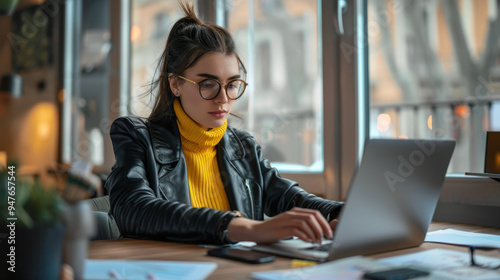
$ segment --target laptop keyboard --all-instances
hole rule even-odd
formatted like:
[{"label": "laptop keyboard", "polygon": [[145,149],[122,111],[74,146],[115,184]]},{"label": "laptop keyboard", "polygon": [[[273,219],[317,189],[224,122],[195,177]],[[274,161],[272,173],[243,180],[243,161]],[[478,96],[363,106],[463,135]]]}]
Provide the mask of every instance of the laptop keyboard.
[{"label": "laptop keyboard", "polygon": [[333,244],[333,242],[329,241],[325,242],[321,243],[323,244],[319,244],[306,248],[304,249],[306,250],[311,250],[318,251],[329,252]]}]

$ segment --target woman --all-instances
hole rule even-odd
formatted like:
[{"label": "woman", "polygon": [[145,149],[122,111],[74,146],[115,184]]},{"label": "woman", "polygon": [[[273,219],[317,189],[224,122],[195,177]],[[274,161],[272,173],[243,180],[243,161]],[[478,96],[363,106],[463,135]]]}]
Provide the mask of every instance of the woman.
[{"label": "woman", "polygon": [[[196,16],[192,5],[182,4],[185,16],[176,22],[169,35],[166,46],[161,58],[158,97],[152,112],[147,120],[129,117],[116,119],[111,128],[111,132],[116,162],[106,184],[110,197],[111,211],[122,234],[129,237],[162,239],[179,242],[221,244],[246,240],[261,243],[267,243],[295,235],[305,241],[319,242],[323,236],[331,238],[342,203],[322,199],[307,193],[294,182],[280,177],[277,170],[270,167],[269,162],[262,158],[261,149],[250,134],[227,126],[227,118],[235,101],[243,94],[247,85],[243,78],[246,71],[236,52],[232,36],[220,26],[203,24]],[[264,221],[264,214],[273,218]]]}]

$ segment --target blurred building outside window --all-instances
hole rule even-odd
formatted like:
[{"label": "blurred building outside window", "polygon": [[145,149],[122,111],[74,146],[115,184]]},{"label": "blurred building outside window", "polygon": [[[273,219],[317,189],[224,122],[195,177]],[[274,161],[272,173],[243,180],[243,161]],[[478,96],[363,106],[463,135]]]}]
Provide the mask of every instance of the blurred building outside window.
[{"label": "blurred building outside window", "polygon": [[436,0],[418,1],[375,0],[368,1],[367,38],[369,46],[370,106],[370,138],[451,138],[457,140],[457,145],[448,172],[459,173],[470,171],[482,172],[484,166],[485,132],[489,130],[500,130],[500,46],[499,42],[500,28],[499,6],[497,1],[483,0],[441,1]]}]

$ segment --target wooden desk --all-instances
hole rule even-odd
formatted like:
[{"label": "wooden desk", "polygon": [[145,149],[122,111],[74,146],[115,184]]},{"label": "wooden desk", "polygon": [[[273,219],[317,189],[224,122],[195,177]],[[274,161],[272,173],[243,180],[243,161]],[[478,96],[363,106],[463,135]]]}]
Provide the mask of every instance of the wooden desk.
[{"label": "wooden desk", "polygon": [[[150,241],[131,239],[121,239],[117,240],[94,241],[90,243],[88,258],[93,259],[119,259],[152,260],[189,261],[216,262],[218,265],[217,269],[210,275],[208,279],[248,279],[250,272],[284,269],[291,269],[291,259],[279,257],[273,262],[266,264],[260,264],[256,265],[250,264],[208,256],[206,254],[207,248],[203,248],[196,245],[181,244],[157,241]],[[433,243],[424,243],[418,247],[383,253],[372,255],[369,257],[381,258],[422,251],[437,248],[448,249],[465,252],[469,250],[465,247]],[[495,234],[500,235],[500,229],[475,226],[435,222],[431,224],[429,231],[448,228],[480,233]],[[491,256],[498,257],[498,252],[491,252]]]}]

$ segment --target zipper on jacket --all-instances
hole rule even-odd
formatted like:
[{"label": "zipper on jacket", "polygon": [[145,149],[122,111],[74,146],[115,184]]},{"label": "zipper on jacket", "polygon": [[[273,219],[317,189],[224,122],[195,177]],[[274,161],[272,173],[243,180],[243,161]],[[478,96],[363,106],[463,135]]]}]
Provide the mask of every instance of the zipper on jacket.
[{"label": "zipper on jacket", "polygon": [[251,218],[254,219],[255,215],[254,204],[254,202],[251,190],[250,185],[252,181],[249,179],[245,179],[245,184],[250,200],[252,216]]}]

